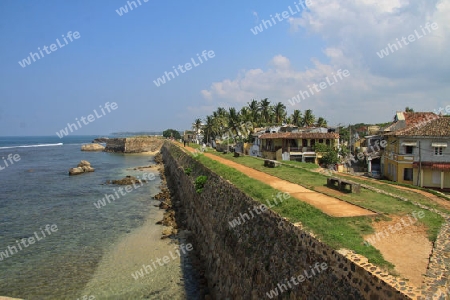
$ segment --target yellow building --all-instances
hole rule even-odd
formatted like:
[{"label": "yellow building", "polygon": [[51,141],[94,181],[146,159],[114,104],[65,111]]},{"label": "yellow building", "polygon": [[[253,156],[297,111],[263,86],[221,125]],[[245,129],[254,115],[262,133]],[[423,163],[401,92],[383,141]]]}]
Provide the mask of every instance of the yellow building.
[{"label": "yellow building", "polygon": [[387,142],[383,153],[382,162],[382,172],[385,177],[392,181],[424,187],[443,189],[450,189],[450,150],[448,146],[450,142],[450,117],[440,116],[430,112],[399,112],[395,117],[394,122],[384,130],[384,137]]},{"label": "yellow building", "polygon": [[319,144],[323,144],[337,148],[339,145],[339,133],[307,132],[279,132],[277,133],[265,133],[258,138],[261,139],[260,152],[264,158],[279,160],[294,160],[306,162],[318,163],[318,159],[321,158],[321,154],[315,152],[315,145]]}]

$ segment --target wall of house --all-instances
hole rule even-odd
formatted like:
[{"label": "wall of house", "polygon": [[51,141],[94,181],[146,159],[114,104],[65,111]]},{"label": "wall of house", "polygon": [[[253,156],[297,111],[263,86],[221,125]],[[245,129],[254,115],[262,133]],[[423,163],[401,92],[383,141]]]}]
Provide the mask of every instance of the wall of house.
[{"label": "wall of house", "polygon": [[[267,293],[281,287],[284,291],[275,299],[371,299],[375,300],[396,299],[410,299],[377,276],[378,269],[369,265],[366,269],[350,260],[343,255],[318,240],[306,231],[288,221],[270,210],[246,219],[241,225],[229,226],[231,221],[245,214],[250,215],[250,210],[260,204],[208,169],[176,146],[166,142],[161,151],[163,155],[168,184],[177,201],[181,201],[181,208],[187,217],[186,223],[189,230],[193,233],[194,247],[202,259],[210,292],[215,299],[267,299]],[[312,275],[310,268],[318,264],[327,267],[299,284],[288,283],[294,275],[298,277],[306,272]],[[193,182],[200,175],[208,176],[206,183],[201,194],[196,192]],[[192,171],[188,176],[184,171],[188,166]]]},{"label": "wall of house", "polygon": [[407,181],[409,180],[404,180],[404,169],[409,168],[413,168],[412,163],[412,162],[410,163],[397,163],[397,182],[407,184],[413,184],[413,180]]}]

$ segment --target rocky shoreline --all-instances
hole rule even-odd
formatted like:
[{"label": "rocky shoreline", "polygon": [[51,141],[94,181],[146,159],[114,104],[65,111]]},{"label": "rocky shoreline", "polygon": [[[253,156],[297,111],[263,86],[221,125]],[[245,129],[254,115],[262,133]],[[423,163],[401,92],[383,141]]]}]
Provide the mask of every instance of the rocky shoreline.
[{"label": "rocky shoreline", "polygon": [[155,161],[157,164],[160,177],[162,182],[160,188],[161,192],[154,196],[153,198],[160,201],[159,208],[165,210],[162,220],[156,222],[156,224],[168,227],[162,231],[161,239],[171,238],[179,240],[180,243],[190,243],[194,245],[194,250],[189,252],[189,257],[190,263],[195,271],[196,272],[199,285],[199,299],[212,299],[208,291],[208,287],[205,275],[205,270],[201,259],[193,238],[192,233],[186,228],[187,223],[186,216],[183,212],[182,204],[180,200],[173,197],[167,185],[163,161],[161,153],[157,153],[155,156]]}]

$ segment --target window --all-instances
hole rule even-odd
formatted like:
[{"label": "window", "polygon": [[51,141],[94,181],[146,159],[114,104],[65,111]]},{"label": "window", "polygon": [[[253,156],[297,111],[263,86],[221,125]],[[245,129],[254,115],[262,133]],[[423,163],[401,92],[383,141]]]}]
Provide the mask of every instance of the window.
[{"label": "window", "polygon": [[308,146],[307,143],[307,139],[302,139],[302,147],[307,147]]},{"label": "window", "polygon": [[413,154],[413,146],[405,146],[405,154]]},{"label": "window", "polygon": [[330,146],[330,139],[326,139],[326,145]]},{"label": "window", "polygon": [[405,168],[404,171],[404,176],[403,176],[405,181],[412,181],[413,179],[413,169],[411,168]]},{"label": "window", "polygon": [[443,147],[434,147],[434,154],[437,156],[442,156],[443,154],[442,155],[443,149]]},{"label": "window", "polygon": [[319,139],[318,143],[319,141],[319,143],[323,143],[323,139]]}]

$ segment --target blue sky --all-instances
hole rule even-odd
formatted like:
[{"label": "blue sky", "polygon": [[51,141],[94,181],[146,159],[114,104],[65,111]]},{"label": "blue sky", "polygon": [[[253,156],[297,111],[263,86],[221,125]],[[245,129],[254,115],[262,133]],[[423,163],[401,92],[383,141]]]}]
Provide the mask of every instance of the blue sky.
[{"label": "blue sky", "polygon": [[[385,122],[391,120],[395,111],[411,105],[416,111],[430,111],[449,104],[450,59],[448,54],[450,25],[447,20],[450,10],[449,1],[427,0],[369,0],[361,1],[311,0],[309,8],[287,18],[255,35],[250,29],[274,15],[295,7],[295,1],[155,1],[134,0],[138,7],[121,16],[115,11],[128,4],[122,0],[98,1],[26,1],[4,0],[0,2],[0,136],[17,135],[53,135],[77,118],[86,117],[107,102],[117,102],[118,108],[78,129],[76,134],[106,134],[117,131],[163,130],[169,128],[188,129],[196,118],[203,118],[219,106],[240,108],[253,99],[269,98],[272,102],[284,102],[290,114],[295,109],[312,109],[316,115],[325,117],[331,125],[361,122]],[[214,50],[214,57],[158,87],[152,82],[176,65],[188,63],[204,50]],[[318,84],[339,70],[349,70],[350,75],[293,106],[287,101],[309,85]],[[49,46],[69,32],[79,31],[79,38],[23,68],[17,63],[44,46]],[[398,38],[419,32],[428,22],[437,24],[438,28],[382,58],[376,54]]]}]

